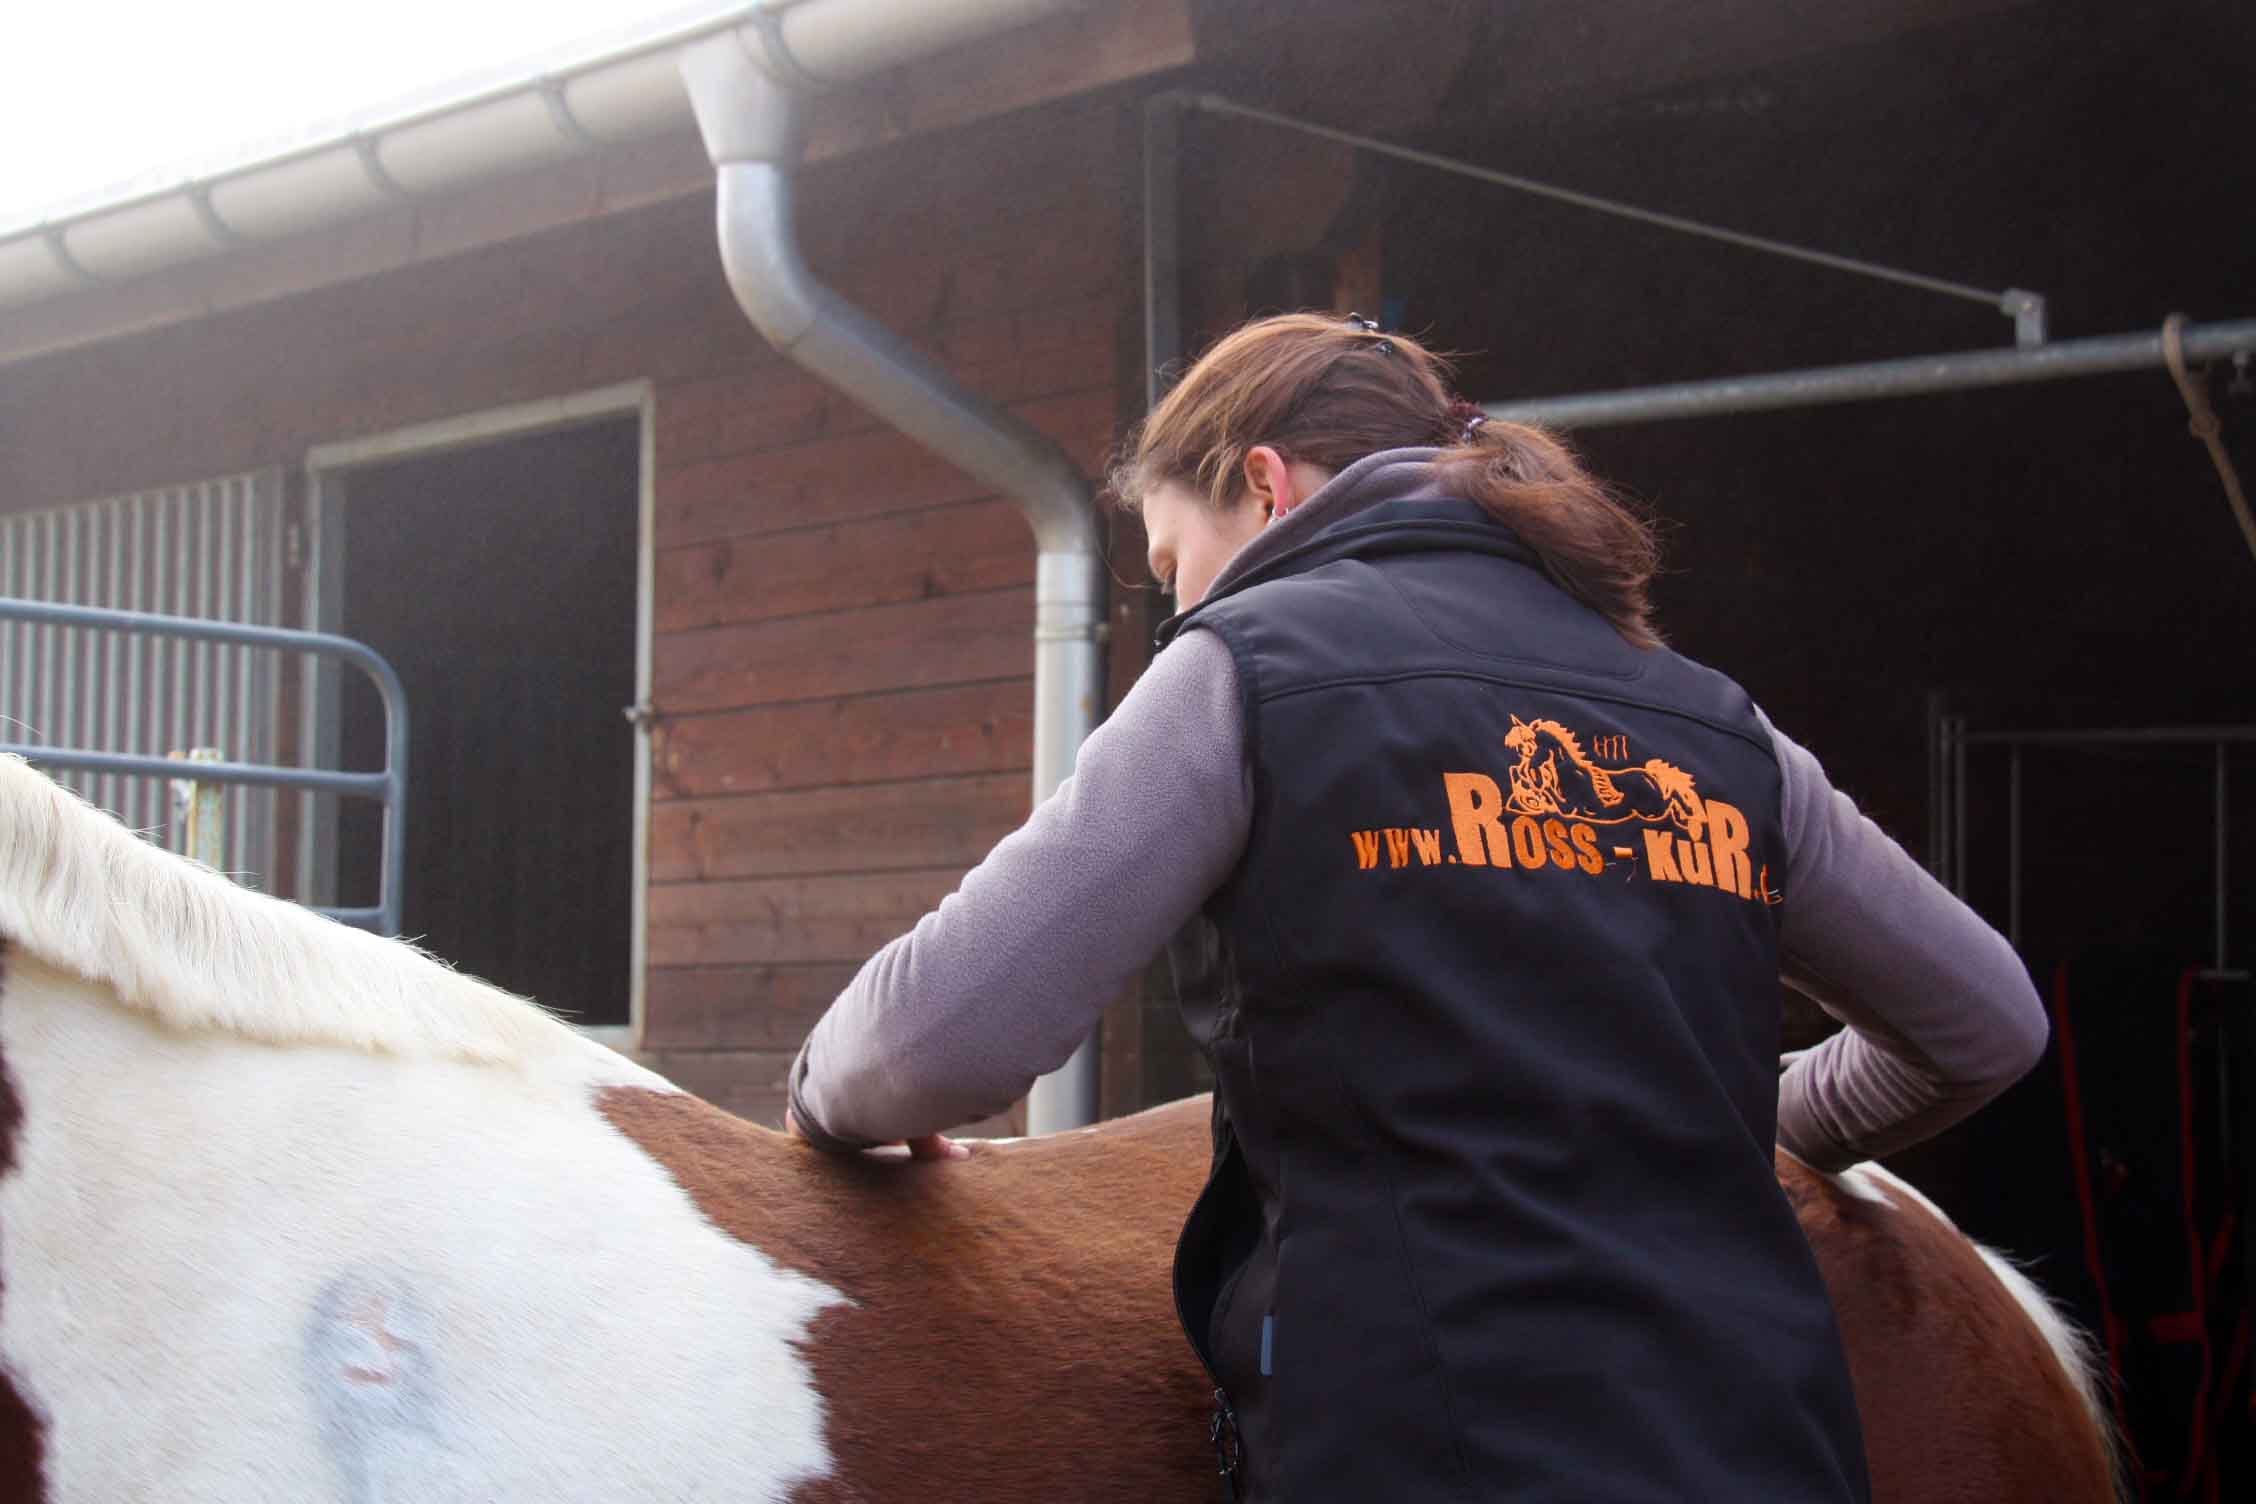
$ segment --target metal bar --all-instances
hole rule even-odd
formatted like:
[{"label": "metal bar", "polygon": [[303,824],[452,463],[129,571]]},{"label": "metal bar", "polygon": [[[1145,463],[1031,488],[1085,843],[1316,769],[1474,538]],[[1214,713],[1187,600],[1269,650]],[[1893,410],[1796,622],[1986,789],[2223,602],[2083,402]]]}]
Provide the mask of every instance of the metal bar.
[{"label": "metal bar", "polygon": [[[1483,405],[1490,417],[1566,428],[1593,427],[1912,396],[2164,366],[2160,332],[2061,341],[2039,348],[1964,352],[1544,398],[1493,401]],[[2256,350],[2256,319],[2189,328],[2184,345],[2189,360],[2210,360]]]},{"label": "metal bar", "polygon": [[2221,740],[2214,748],[2214,968],[2220,974],[2228,971],[2227,840],[2227,747]]},{"label": "metal bar", "polygon": [[1968,734],[1965,740],[1982,745],[2069,746],[2128,745],[2230,744],[2256,742],[2256,724],[2228,725],[2047,731],[1991,731]]},{"label": "metal bar", "polygon": [[[102,746],[117,746],[123,713],[128,645],[118,634],[108,634],[104,641],[105,685],[103,698],[104,718],[99,734]],[[126,559],[125,539],[128,505],[114,498],[103,506],[108,519],[108,549],[106,586],[97,604],[114,609],[123,606]],[[105,808],[116,811],[124,788],[115,776],[102,779],[100,804]]]},{"label": "metal bar", "polygon": [[45,768],[180,780],[339,793],[371,799],[385,799],[392,782],[387,772],[353,772],[199,760],[191,768],[183,758],[56,748],[42,744],[0,742],[0,756],[15,756]]},{"label": "metal bar", "polygon": [[2008,839],[2008,940],[2015,950],[2020,951],[2022,939],[2022,749],[2017,743],[2009,751]]},{"label": "metal bar", "polygon": [[[34,734],[42,739],[53,739],[55,735],[54,712],[59,634],[51,627],[43,626],[38,633],[39,653],[34,702],[36,706]],[[56,544],[56,518],[50,513],[36,521],[40,540],[36,578],[37,587],[45,594],[53,594],[57,569]]]},{"label": "metal bar", "polygon": [[1184,97],[1168,91],[1146,100],[1143,119],[1143,268],[1146,410],[1156,405],[1172,382],[1171,372],[1182,354],[1180,236],[1180,147]]},{"label": "metal bar", "polygon": [[1943,865],[1943,779],[1941,771],[1941,719],[1944,701],[1940,691],[1929,691],[1926,706],[1927,793],[1927,821],[1926,864],[1930,874],[1941,880]]},{"label": "metal bar", "polygon": [[[124,725],[121,745],[141,748],[143,704],[149,643],[124,638],[126,668]],[[131,507],[129,582],[122,599],[110,603],[113,608],[141,611],[151,558],[145,545],[147,528],[147,510],[136,497]],[[148,786],[145,781],[136,780],[120,795],[121,813],[130,828],[144,828],[147,822],[142,813]]]},{"label": "metal bar", "polygon": [[[199,776],[215,781],[353,794],[380,799],[384,804],[378,910],[384,917],[384,933],[397,934],[403,909],[405,812],[409,725],[405,694],[393,666],[366,645],[334,634],[15,599],[0,598],[0,618],[52,627],[78,626],[166,637],[178,643],[254,645],[337,658],[365,672],[377,687],[386,718],[386,765],[381,773],[348,773],[236,763],[200,765]],[[177,777],[178,765],[157,758],[0,743],[0,754],[10,753],[47,765],[161,777]]]},{"label": "metal bar", "polygon": [[[84,644],[78,632],[56,632],[54,702],[50,723],[42,727],[43,739],[65,746],[81,740],[77,719],[79,651]],[[79,590],[80,514],[73,510],[52,515],[55,548],[46,589],[53,598],[73,602],[83,600]]]},{"label": "metal bar", "polygon": [[218,780],[200,779],[194,776],[199,767],[223,761],[218,748],[193,748],[179,760],[197,766],[182,770],[191,775],[181,781],[185,784],[184,845],[186,854],[215,871],[224,871],[226,862],[226,834],[224,826],[223,800],[231,785]]},{"label": "metal bar", "polygon": [[1958,847],[1951,822],[1951,752],[1951,733],[1956,727],[1956,719],[1937,705],[1936,710],[1936,850],[1933,854],[1933,862],[1936,866],[1936,881],[1953,893],[1958,892],[1958,883],[1951,875],[1951,853]]},{"label": "metal bar", "polygon": [[1963,901],[1968,895],[1966,798],[1967,744],[1963,716],[1953,716],[1953,764],[1952,773],[1953,795],[1953,848],[1952,863],[1954,890]]},{"label": "metal bar", "polygon": [[1216,94],[1197,94],[1190,101],[1206,112],[1245,118],[1586,209],[1748,249],[1980,303],[2015,316],[2019,305],[2008,306],[2018,289],[1991,290],[1653,210],[1362,135],[1239,104]]}]

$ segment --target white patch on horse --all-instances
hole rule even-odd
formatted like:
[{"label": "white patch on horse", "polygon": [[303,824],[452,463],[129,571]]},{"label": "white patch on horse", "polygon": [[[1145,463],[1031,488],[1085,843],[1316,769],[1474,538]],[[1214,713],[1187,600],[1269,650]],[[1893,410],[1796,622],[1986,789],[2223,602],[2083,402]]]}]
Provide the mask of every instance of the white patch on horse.
[{"label": "white patch on horse", "polygon": [[[2114,1448],[2117,1432],[2104,1387],[2106,1357],[2095,1339],[2068,1320],[2050,1298],[2008,1257],[1972,1239],[1966,1240],[2034,1326],[2075,1387],[2087,1411]],[[1957,1228],[1945,1212],[1913,1185],[1873,1162],[1859,1164],[1833,1177],[1845,1191],[1861,1200],[1890,1204],[1890,1197],[1922,1207],[1946,1227]]]},{"label": "white patch on horse", "polygon": [[[801,1346],[816,1315],[843,1297],[718,1230],[667,1172],[596,1110],[605,1086],[667,1090],[665,1082],[526,1006],[389,945],[310,917],[276,918],[266,902],[180,864],[192,882],[141,868],[175,861],[122,834],[108,842],[68,806],[25,811],[20,769],[0,771],[0,931],[10,938],[0,1045],[23,1107],[15,1172],[0,1182],[0,1361],[46,1417],[46,1496],[57,1504],[346,1500],[351,1504],[487,1504],[495,1499],[776,1500],[831,1469],[821,1400]],[[90,981],[56,957],[86,959],[123,936],[123,958]],[[391,991],[417,994],[409,1025],[388,1030],[374,1012]],[[172,922],[149,926],[126,912],[150,897],[179,903]],[[240,985],[292,991],[235,998],[210,990]],[[52,861],[59,892],[27,901]],[[337,1001],[363,961],[375,979]],[[305,1043],[261,1044],[289,1022]],[[125,874],[116,895],[98,885],[105,867]],[[168,970],[163,949],[177,945],[192,958]],[[450,1024],[441,1015],[469,997],[469,1015]],[[58,849],[93,838],[97,854]]]},{"label": "white patch on horse", "polygon": [[[1829,1177],[1847,1194],[1855,1200],[1890,1208],[1894,1205],[1878,1178],[1886,1173],[1872,1164],[1859,1164]],[[1897,1186],[1903,1186],[1902,1182],[1896,1181]]]}]

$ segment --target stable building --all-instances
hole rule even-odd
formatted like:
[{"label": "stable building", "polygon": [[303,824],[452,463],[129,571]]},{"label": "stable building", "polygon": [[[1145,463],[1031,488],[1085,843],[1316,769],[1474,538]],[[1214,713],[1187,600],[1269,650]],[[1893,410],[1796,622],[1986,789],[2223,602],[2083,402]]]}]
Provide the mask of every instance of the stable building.
[{"label": "stable building", "polygon": [[[1557,423],[1668,526],[1661,620],[1678,646],[1733,673],[1872,815],[2012,934],[2038,978],[2126,1017],[2185,1016],[2196,1037],[2205,1226],[2222,1176],[2247,1174],[2244,978],[2256,940],[2250,893],[2256,565],[2159,352],[2165,315],[2188,314],[2189,364],[2245,461],[2256,293],[2256,100],[2244,81],[2256,20],[2224,3],[2091,15],[2019,0],[1911,0],[1794,15],[1727,5],[984,0],[978,25],[920,8],[809,0],[673,17],[314,141],[0,231],[0,594],[324,630],[369,643],[398,669],[409,713],[401,929],[462,967],[531,994],[715,1102],[773,1121],[795,1046],[860,962],[938,901],[1029,808],[1039,758],[1070,754],[1038,729],[1037,655],[1076,652],[1085,720],[1126,692],[1163,616],[1134,518],[1095,509],[1093,620],[1037,621],[1049,575],[1023,499],[926,446],[753,326],[716,240],[729,206],[682,58],[727,37],[807,94],[790,243],[844,303],[1090,479],[1175,363],[1248,314],[1298,306],[1358,312],[1459,350],[1467,397]],[[383,707],[355,671],[269,652],[0,623],[0,712],[29,726],[0,740],[366,769],[384,761]],[[2058,1069],[1910,1165],[1975,1233],[2054,1257],[2054,1288],[2082,1277]],[[246,790],[227,795],[225,865],[270,891],[351,907],[374,901],[383,816],[368,802]],[[1107,1009],[1089,1083],[1102,1114],[1200,1088],[1158,979]],[[80,786],[159,835],[177,816],[151,781],[87,776]],[[758,51],[779,36],[813,55],[882,23],[844,83]]]}]

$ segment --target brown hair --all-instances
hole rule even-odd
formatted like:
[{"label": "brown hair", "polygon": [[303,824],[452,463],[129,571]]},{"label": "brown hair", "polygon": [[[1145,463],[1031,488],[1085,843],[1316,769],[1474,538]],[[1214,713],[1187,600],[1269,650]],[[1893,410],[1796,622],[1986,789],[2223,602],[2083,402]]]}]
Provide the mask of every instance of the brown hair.
[{"label": "brown hair", "polygon": [[1248,322],[1210,347],[1125,441],[1109,487],[1124,507],[1135,508],[1152,486],[1173,482],[1223,509],[1241,492],[1244,459],[1257,444],[1334,473],[1374,452],[1398,447],[1441,446],[1435,465],[1442,488],[1478,504],[1533,550],[1554,582],[1600,613],[1636,646],[1658,646],[1661,640],[1650,619],[1649,582],[1659,567],[1659,548],[1651,525],[1586,470],[1560,438],[1530,426],[1490,418],[1467,430],[1478,411],[1453,396],[1448,361],[1413,338],[1327,315],[1297,312]]}]

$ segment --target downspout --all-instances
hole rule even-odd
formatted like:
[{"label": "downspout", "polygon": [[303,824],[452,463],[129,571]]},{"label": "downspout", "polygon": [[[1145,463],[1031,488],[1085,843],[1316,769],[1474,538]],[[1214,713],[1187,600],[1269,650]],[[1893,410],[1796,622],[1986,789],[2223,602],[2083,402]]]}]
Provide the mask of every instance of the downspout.
[{"label": "downspout", "polygon": [[[917,351],[814,278],[793,237],[793,198],[811,73],[787,47],[783,26],[769,23],[751,37],[739,30],[685,48],[680,68],[717,177],[717,219],[722,262],[732,290],[753,324],[786,357],[844,391],[896,428],[1011,498],[1025,515],[1037,542],[1033,799],[1039,804],[1070,774],[1079,745],[1096,723],[1100,707],[1103,586],[1091,485],[1053,441],[961,385]],[[1037,1082],[1029,1101],[1029,1133],[1053,1132],[1095,1122],[1098,1102],[1096,1041],[1092,1036],[1060,1068]],[[824,83],[845,76],[835,61],[823,70]],[[832,12],[847,8],[838,0],[821,0]],[[901,61],[897,45],[880,61]]]}]

